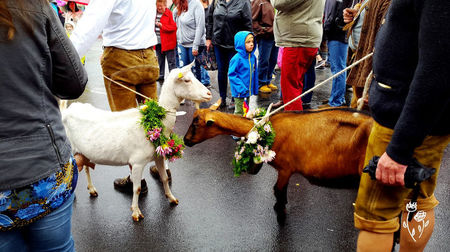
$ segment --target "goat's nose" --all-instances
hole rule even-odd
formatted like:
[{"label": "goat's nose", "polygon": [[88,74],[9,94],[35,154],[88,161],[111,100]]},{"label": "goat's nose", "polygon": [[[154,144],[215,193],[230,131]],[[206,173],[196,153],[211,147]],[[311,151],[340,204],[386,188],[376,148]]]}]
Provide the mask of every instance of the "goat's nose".
[{"label": "goat's nose", "polygon": [[212,95],[210,91],[208,91],[207,94],[209,96],[211,96]]}]

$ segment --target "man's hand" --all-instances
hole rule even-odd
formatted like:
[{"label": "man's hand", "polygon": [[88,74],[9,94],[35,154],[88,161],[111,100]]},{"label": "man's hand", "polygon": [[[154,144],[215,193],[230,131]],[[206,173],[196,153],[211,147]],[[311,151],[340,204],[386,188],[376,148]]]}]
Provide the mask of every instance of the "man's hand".
[{"label": "man's hand", "polygon": [[404,179],[404,175],[407,167],[407,165],[400,164],[393,160],[388,156],[386,151],[379,159],[376,171],[376,179],[383,183],[387,185],[398,186],[400,185],[403,186],[405,185]]},{"label": "man's hand", "polygon": [[198,50],[194,50],[193,48],[192,53],[193,56],[198,56]]},{"label": "man's hand", "polygon": [[349,8],[345,8],[343,11],[343,16],[345,24],[346,23],[348,23],[352,22],[354,18],[358,11],[357,9]]},{"label": "man's hand", "polygon": [[212,43],[211,40],[206,40],[206,46],[208,51],[210,51],[212,47]]}]

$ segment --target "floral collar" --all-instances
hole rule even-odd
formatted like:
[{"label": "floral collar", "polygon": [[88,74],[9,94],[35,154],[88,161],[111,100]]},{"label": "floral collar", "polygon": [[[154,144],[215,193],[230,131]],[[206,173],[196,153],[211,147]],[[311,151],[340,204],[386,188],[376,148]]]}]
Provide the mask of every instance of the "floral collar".
[{"label": "floral collar", "polygon": [[142,115],[140,123],[143,127],[146,133],[147,138],[154,146],[156,150],[157,155],[165,158],[171,161],[175,160],[182,157],[185,146],[183,141],[177,134],[171,133],[169,137],[164,136],[165,127],[162,121],[166,117],[166,112],[164,108],[159,105],[156,101],[152,100],[147,100],[144,105],[140,107],[140,111]]},{"label": "floral collar", "polygon": [[[247,171],[250,166],[261,164],[262,162],[266,163],[270,162],[274,159],[276,154],[271,148],[274,142],[275,136],[274,130],[270,121],[265,123],[254,128],[248,133],[247,137],[243,137],[237,142],[237,146],[235,150],[235,156],[233,160],[234,169],[233,169],[235,176],[240,176],[241,173]],[[262,108],[257,108],[253,113],[253,117],[261,117],[266,114],[266,110]]]}]

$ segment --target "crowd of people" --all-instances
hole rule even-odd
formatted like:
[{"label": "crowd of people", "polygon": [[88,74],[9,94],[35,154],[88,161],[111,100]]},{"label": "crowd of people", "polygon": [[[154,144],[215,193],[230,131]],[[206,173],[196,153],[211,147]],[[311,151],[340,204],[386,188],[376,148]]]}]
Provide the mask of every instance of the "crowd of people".
[{"label": "crowd of people", "polygon": [[[170,70],[195,62],[193,69],[195,76],[207,87],[212,86],[205,65],[212,51],[217,64],[218,84],[220,98],[215,105],[221,110],[232,108],[235,114],[244,115],[248,100],[253,94],[274,92],[279,88],[272,81],[277,62],[281,72],[281,100],[278,106],[285,104],[284,111],[300,111],[310,102],[311,96],[290,102],[314,85],[316,64],[322,57],[329,62],[333,74],[375,50],[374,56],[334,79],[330,96],[321,107],[344,107],[347,85],[353,88],[352,109],[361,98],[374,120],[366,152],[366,165],[375,156],[380,156],[374,181],[367,173],[362,175],[355,206],[354,223],[360,231],[357,246],[358,251],[391,251],[395,232],[400,231],[400,250],[422,252],[432,234],[434,223],[434,209],[438,204],[434,192],[444,151],[450,141],[450,84],[446,75],[450,63],[439,59],[450,51],[450,34],[447,29],[450,7],[449,1],[331,0],[304,1],[280,0],[174,0],[170,5],[164,0],[121,0],[111,1],[91,0],[86,9],[73,1],[48,1],[0,0],[0,55],[7,60],[0,62],[2,91],[0,97],[0,251],[42,250],[58,248],[65,251],[74,251],[74,244],[70,231],[73,200],[78,171],[62,124],[56,96],[62,99],[75,99],[83,93],[88,78],[80,59],[101,35],[103,44],[101,63],[108,102],[113,112],[135,107],[144,99],[112,82],[117,82],[152,99],[157,99],[157,82],[164,83],[166,59]],[[420,184],[416,202],[412,200],[413,191],[405,186],[405,171],[414,160],[436,169],[436,174]],[[422,228],[420,237],[412,235],[401,223],[411,211],[404,202],[415,205],[414,213],[429,224]],[[132,185],[129,176],[114,180],[115,188],[130,192]],[[159,76],[153,76],[149,68],[159,68]],[[420,226],[417,217],[409,226]],[[143,194],[147,189],[144,179],[141,184]],[[368,89],[368,96],[364,96],[364,89]],[[232,97],[226,97],[229,89]]]}]

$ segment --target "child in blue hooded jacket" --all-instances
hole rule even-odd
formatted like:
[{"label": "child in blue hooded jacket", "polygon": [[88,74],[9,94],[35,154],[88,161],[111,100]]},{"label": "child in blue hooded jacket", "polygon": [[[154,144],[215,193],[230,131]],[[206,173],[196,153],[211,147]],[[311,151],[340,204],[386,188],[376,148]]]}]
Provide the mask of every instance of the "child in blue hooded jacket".
[{"label": "child in blue hooded jacket", "polygon": [[258,95],[257,61],[254,52],[255,48],[254,43],[254,36],[251,32],[245,31],[240,31],[234,36],[235,49],[237,52],[232,58],[229,65],[228,75],[229,79],[232,96],[235,102],[235,109],[234,114],[244,115],[243,102],[248,100],[251,95]]}]

